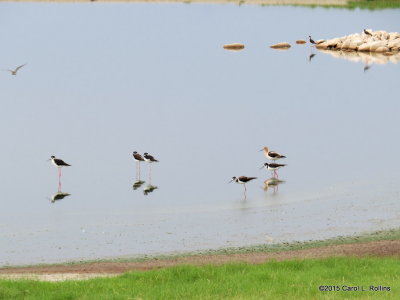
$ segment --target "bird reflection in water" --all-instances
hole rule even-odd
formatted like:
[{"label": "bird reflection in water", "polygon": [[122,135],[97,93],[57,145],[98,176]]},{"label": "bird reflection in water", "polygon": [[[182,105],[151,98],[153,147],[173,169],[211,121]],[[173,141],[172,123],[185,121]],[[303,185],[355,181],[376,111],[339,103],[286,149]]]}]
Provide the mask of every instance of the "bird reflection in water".
[{"label": "bird reflection in water", "polygon": [[145,182],[146,181],[140,180],[136,180],[133,184],[133,190],[136,190],[140,188]]},{"label": "bird reflection in water", "polygon": [[159,188],[158,187],[150,184],[149,184],[145,186],[143,190],[143,194],[146,195],[150,194],[151,193],[155,190]]},{"label": "bird reflection in water", "polygon": [[311,60],[312,60],[315,55],[316,57],[316,54],[315,53],[311,53],[309,56],[309,62],[311,62]]},{"label": "bird reflection in water", "polygon": [[50,199],[51,203],[55,203],[57,201],[64,199],[64,198],[69,196],[72,194],[61,192],[62,191],[58,191],[58,192],[53,195],[52,195]]},{"label": "bird reflection in water", "polygon": [[279,185],[281,184],[285,182],[285,181],[279,179],[274,177],[272,177],[264,181],[264,188],[263,188],[265,192],[272,188],[274,195],[277,191],[278,193]]},{"label": "bird reflection in water", "polygon": [[57,201],[64,199],[64,198],[69,196],[72,194],[66,193],[61,191],[62,185],[61,180],[59,180],[58,184],[58,188],[56,193],[52,195],[50,199],[51,203],[55,203]]}]

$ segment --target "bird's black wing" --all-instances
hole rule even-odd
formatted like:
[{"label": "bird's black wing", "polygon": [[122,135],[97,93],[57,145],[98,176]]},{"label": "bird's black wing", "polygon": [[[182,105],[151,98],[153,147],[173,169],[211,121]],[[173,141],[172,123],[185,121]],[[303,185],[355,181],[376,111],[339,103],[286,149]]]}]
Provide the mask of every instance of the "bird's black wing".
[{"label": "bird's black wing", "polygon": [[71,166],[63,161],[64,160],[58,159],[54,159],[55,164],[59,166]]}]

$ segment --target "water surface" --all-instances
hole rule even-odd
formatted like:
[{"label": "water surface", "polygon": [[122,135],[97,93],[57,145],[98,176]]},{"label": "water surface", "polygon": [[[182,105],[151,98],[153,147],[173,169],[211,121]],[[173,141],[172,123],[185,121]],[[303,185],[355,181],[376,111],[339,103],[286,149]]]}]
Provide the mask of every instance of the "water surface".
[{"label": "water surface", "polygon": [[[0,34],[3,44],[0,54],[0,68],[13,68],[24,63],[29,63],[14,76],[7,72],[0,72],[0,130],[2,138],[1,159],[0,265],[34,263],[170,252],[287,241],[317,239],[400,226],[399,178],[399,63],[373,64],[364,73],[365,61],[354,62],[323,54],[307,45],[295,45],[294,41],[312,35],[314,39],[342,36],[368,28],[399,31],[400,10],[373,11],[312,8],[220,5],[148,4],[30,4],[0,3]],[[258,169],[266,160],[258,150],[265,145],[285,154],[288,166],[278,171],[283,183],[276,189],[263,190],[263,181],[271,177],[268,171]],[[133,185],[136,180],[133,150],[152,153],[160,162],[152,166],[151,185],[158,189],[143,193],[149,183],[149,166],[142,163],[141,178],[145,183],[134,191]],[[73,166],[64,169],[60,188],[56,170],[46,159],[55,154]],[[258,176],[257,180],[248,184],[245,199],[242,186],[228,183],[231,176]],[[245,43],[246,49],[238,52],[225,51],[221,46],[234,42]],[[269,46],[283,40],[293,44],[289,51],[273,51]],[[70,194],[59,201],[51,198],[59,191]]]}]

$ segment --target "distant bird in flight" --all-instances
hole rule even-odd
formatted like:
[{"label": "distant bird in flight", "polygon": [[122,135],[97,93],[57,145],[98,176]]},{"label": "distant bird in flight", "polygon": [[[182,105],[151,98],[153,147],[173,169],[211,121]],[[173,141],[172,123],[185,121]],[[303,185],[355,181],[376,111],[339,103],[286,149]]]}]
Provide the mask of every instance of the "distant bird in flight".
[{"label": "distant bird in flight", "polygon": [[3,71],[8,71],[12,74],[10,75],[17,75],[18,70],[26,65],[26,63],[24,64],[19,66],[13,70],[11,69],[3,69]]}]

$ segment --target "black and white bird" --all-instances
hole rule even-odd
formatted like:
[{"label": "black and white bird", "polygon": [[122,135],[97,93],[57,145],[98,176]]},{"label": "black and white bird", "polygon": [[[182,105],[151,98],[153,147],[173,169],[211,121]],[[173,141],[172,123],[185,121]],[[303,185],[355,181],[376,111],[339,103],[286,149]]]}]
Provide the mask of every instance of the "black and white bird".
[{"label": "black and white bird", "polygon": [[364,34],[365,34],[369,36],[372,36],[372,33],[365,29],[363,30]]},{"label": "black and white bird", "polygon": [[154,158],[154,157],[150,155],[146,152],[145,152],[143,156],[144,160],[149,163],[158,162],[160,162]]},{"label": "black and white bird", "polygon": [[286,164],[270,163],[264,163],[264,164],[260,169],[264,168],[274,173],[274,177],[278,177],[277,173],[275,172],[279,169],[285,166],[286,166]]},{"label": "black and white bird", "polygon": [[268,147],[266,145],[264,148],[259,151],[263,151],[264,155],[269,159],[274,161],[280,159],[285,158],[287,157],[274,151],[269,151]]},{"label": "black and white bird", "polygon": [[256,177],[251,177],[242,176],[238,177],[232,177],[231,181],[229,181],[229,183],[233,181],[239,184],[243,184],[244,185],[245,193],[246,191],[246,186],[245,184],[250,181],[258,178]]},{"label": "black and white bird", "polygon": [[61,176],[61,168],[65,166],[71,166],[71,165],[65,162],[61,159],[56,158],[55,156],[51,156],[51,158],[49,160],[53,161],[52,162],[58,169],[59,179]]},{"label": "black and white bird", "polygon": [[159,161],[152,156],[150,155],[146,152],[145,152],[143,156],[144,160],[150,164],[149,167],[149,181],[151,185],[151,167],[152,163],[159,162]]},{"label": "black and white bird", "polygon": [[3,71],[8,71],[12,74],[10,75],[17,75],[18,70],[25,66],[26,64],[26,63],[24,64],[19,66],[13,70],[11,69],[3,69]]},{"label": "black and white bird", "polygon": [[135,175],[137,176],[139,174],[139,181],[140,179],[140,163],[141,161],[145,161],[143,157],[136,151],[133,152],[133,157],[136,162],[136,171],[138,174]]},{"label": "black and white bird", "polygon": [[316,42],[310,37],[312,36],[309,36],[309,40],[311,44],[316,44]]}]

